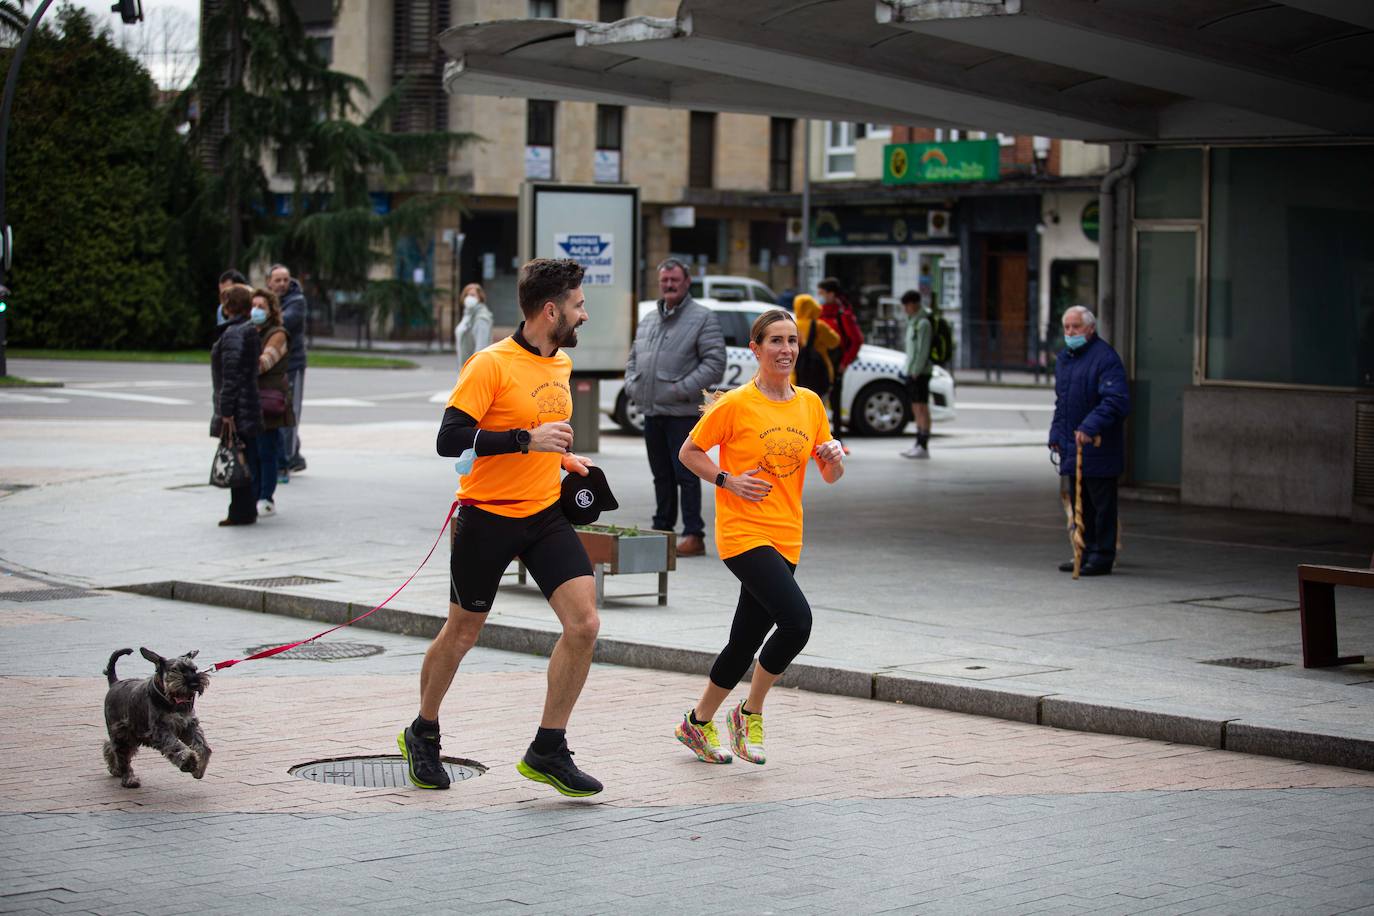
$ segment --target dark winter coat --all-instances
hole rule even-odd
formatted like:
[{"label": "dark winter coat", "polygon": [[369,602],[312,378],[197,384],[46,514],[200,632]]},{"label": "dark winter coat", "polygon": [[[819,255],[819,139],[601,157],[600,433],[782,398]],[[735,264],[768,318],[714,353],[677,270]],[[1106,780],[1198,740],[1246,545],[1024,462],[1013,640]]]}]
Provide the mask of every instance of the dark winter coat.
[{"label": "dark winter coat", "polygon": [[214,413],[210,424],[210,435],[218,438],[221,433],[220,417],[233,415],[237,431],[241,436],[256,437],[264,431],[264,424],[259,397],[258,380],[258,363],[261,350],[260,338],[257,329],[243,316],[227,325],[211,350]]},{"label": "dark winter coat", "polygon": [[1089,436],[1101,436],[1101,446],[1086,444],[1084,448],[1084,477],[1117,477],[1124,471],[1124,421],[1131,409],[1124,366],[1116,351],[1095,334],[1077,351],[1065,348],[1059,355],[1055,372],[1056,403],[1050,430],[1049,445],[1059,447],[1061,475],[1074,475],[1076,466],[1075,430],[1081,430]]},{"label": "dark winter coat", "polygon": [[294,372],[305,369],[307,364],[305,337],[307,310],[307,303],[299,282],[292,278],[286,293],[280,303],[283,319],[283,324],[290,337],[290,347],[287,364],[287,371]]}]

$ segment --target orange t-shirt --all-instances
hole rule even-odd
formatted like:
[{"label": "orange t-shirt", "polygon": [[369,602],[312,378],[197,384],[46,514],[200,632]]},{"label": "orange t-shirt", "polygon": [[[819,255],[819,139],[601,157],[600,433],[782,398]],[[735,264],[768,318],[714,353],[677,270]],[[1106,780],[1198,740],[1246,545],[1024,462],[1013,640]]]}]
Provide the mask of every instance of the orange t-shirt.
[{"label": "orange t-shirt", "polygon": [[726,393],[709,408],[689,435],[694,443],[704,451],[720,446],[719,466],[733,476],[762,467],[759,476],[774,484],[768,496],[757,502],[746,500],[721,487],[716,492],[716,542],[722,560],[761,546],[772,546],[794,565],[799,561],[803,536],[802,496],[807,463],[818,445],[832,439],[824,404],[810,389],[796,387],[793,398],[783,403],[770,400],[751,382]]},{"label": "orange t-shirt", "polygon": [[[571,419],[572,401],[569,382],[573,360],[561,350],[547,358],[524,349],[512,336],[486,347],[471,357],[463,367],[447,404],[475,418],[480,429],[494,432],[515,429],[532,429],[546,422]],[[562,456],[554,452],[530,452],[477,457],[470,473],[461,477],[458,498],[476,501],[483,510],[507,517],[529,517],[559,500]]]}]

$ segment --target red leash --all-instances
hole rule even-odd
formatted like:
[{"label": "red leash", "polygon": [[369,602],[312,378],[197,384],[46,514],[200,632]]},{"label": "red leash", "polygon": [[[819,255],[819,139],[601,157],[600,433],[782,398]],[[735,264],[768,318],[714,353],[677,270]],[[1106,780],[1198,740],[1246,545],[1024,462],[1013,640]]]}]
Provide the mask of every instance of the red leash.
[{"label": "red leash", "polygon": [[369,616],[386,605],[408,585],[428,562],[448,528],[450,522],[459,505],[459,501],[454,501],[449,510],[438,536],[419,566],[394,592],[378,605],[364,614],[305,639],[260,651],[242,659],[230,659],[216,663],[205,672],[208,673],[231,667],[241,662],[270,657],[311,642],[338,630],[351,625]]}]

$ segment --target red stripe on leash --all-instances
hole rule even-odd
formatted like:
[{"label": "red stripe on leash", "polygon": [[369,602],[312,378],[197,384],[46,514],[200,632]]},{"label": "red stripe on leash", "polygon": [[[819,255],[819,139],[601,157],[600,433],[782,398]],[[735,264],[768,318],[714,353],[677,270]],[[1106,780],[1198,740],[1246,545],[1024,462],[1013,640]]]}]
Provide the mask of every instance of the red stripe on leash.
[{"label": "red stripe on leash", "polygon": [[305,639],[296,642],[267,649],[253,654],[242,659],[230,659],[218,662],[205,671],[208,673],[231,667],[242,662],[270,657],[311,642],[338,630],[351,625],[369,616],[386,605],[407,586],[423,568],[432,556],[449,525],[452,518],[459,505],[459,501],[455,501],[450,507],[438,536],[419,566],[405,581],[382,602],[364,614]]}]

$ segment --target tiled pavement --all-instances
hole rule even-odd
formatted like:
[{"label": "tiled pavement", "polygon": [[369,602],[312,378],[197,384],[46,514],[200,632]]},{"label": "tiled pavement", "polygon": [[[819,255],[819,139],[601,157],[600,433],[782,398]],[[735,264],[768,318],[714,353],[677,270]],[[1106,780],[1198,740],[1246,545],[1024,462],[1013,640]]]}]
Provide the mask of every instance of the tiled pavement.
[{"label": "tiled pavement", "polygon": [[[445,752],[485,762],[492,770],[444,792],[354,789],[310,783],[287,775],[293,764],[352,754],[394,753],[394,733],[412,714],[421,640],[369,632],[330,637],[381,644],[385,653],[345,663],[262,660],[220,672],[198,707],[215,754],[205,780],[195,781],[145,752],[135,759],[144,788],[122,790],[100,762],[102,678],[92,676],[113,648],[153,638],[167,652],[198,646],[204,661],[233,656],[249,646],[308,635],[300,620],[124,596],[101,596],[26,607],[0,602],[0,702],[6,710],[0,744],[11,763],[0,776],[0,912],[450,912],[762,912],[1342,912],[1374,908],[1374,774],[1137,739],[1057,730],[930,709],[781,689],[769,700],[768,765],[701,765],[671,738],[671,726],[699,691],[701,677],[604,666],[594,668],[569,734],[579,762],[609,786],[595,799],[571,801],[518,777],[512,766],[532,733],[543,688],[543,660],[475,649],[444,711]],[[141,660],[123,659],[126,677],[147,669]]]}]

